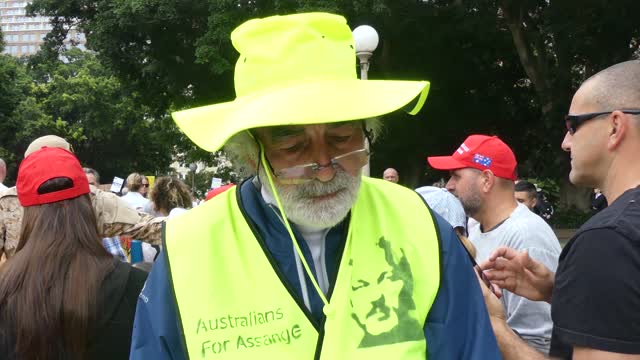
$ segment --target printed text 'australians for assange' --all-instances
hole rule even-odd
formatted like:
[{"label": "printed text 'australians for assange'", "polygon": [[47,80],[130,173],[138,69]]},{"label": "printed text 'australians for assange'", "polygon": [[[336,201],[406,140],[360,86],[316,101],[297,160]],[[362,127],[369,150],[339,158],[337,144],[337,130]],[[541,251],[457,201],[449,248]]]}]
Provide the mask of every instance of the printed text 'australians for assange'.
[{"label": "printed text 'australians for assange'", "polygon": [[201,357],[204,358],[210,355],[220,355],[229,352],[253,349],[276,345],[282,345],[287,346],[294,340],[300,339],[302,335],[302,330],[299,324],[295,324],[290,329],[278,330],[265,334],[251,334],[239,335],[233,340],[229,339],[223,340],[206,340],[201,343]]},{"label": "printed text 'australians for assange'", "polygon": [[234,329],[232,328],[244,327],[244,328],[267,324],[276,320],[282,319],[284,315],[281,308],[276,309],[278,310],[261,312],[251,311],[246,314],[238,315],[233,315],[229,314],[225,316],[219,317],[212,319],[206,319],[200,318],[198,321],[196,335],[202,331],[209,332],[207,331],[223,330],[229,328]]}]

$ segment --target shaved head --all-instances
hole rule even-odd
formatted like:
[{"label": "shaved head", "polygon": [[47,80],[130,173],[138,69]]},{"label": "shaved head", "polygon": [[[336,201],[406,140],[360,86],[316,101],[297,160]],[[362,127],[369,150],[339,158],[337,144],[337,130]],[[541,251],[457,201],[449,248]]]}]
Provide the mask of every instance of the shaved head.
[{"label": "shaved head", "polygon": [[383,179],[391,182],[398,183],[399,179],[399,174],[397,170],[393,168],[387,168],[383,173]]},{"label": "shaved head", "polygon": [[587,98],[587,100],[598,107],[597,111],[603,111],[627,109],[636,109],[640,108],[640,61],[635,60],[619,63],[599,72],[584,82],[584,84],[580,87],[585,89],[584,94]]}]

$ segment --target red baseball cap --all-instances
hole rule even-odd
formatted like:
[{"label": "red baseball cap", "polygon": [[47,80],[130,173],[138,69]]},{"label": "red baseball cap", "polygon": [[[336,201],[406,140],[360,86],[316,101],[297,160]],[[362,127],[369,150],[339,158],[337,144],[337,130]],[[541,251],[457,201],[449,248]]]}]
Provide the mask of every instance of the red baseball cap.
[{"label": "red baseball cap", "polygon": [[[77,158],[70,152],[61,148],[56,148],[44,147],[27,156],[20,164],[16,186],[19,202],[24,207],[51,203],[73,198],[89,193],[89,186],[87,178]],[[43,194],[38,194],[38,188],[47,181],[58,177],[65,177],[71,179],[73,186],[70,188]]]},{"label": "red baseball cap", "polygon": [[498,177],[511,180],[517,180],[517,162],[514,154],[509,146],[496,136],[476,135],[469,136],[451,156],[443,156],[427,157],[428,162],[433,168],[441,170],[452,170],[464,168],[473,168],[481,170],[490,170]]}]

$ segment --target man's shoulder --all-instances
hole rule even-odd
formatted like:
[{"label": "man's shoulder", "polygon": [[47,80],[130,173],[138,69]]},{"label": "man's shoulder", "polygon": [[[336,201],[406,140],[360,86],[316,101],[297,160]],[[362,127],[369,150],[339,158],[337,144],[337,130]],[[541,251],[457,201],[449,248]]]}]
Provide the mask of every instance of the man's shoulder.
[{"label": "man's shoulder", "polygon": [[557,241],[555,234],[547,222],[539,216],[520,203],[507,223],[510,226],[508,227],[512,232],[516,233],[524,239],[540,237],[546,239],[551,239]]},{"label": "man's shoulder", "polygon": [[630,239],[635,239],[640,240],[640,187],[627,191],[609,206],[596,214],[578,229],[574,237],[578,237],[585,233],[594,230],[600,230],[610,232],[616,232]]},{"label": "man's shoulder", "polygon": [[[485,239],[494,239],[494,243],[497,242],[502,246],[507,246],[518,250],[533,249],[537,249],[558,255],[560,251],[559,241],[551,228],[544,220],[524,206],[520,204],[508,219],[496,229],[481,235]],[[480,231],[478,226],[476,232]]]},{"label": "man's shoulder", "polygon": [[[182,209],[183,213],[178,216],[169,216],[166,220],[167,229],[176,229],[181,232],[189,228],[189,233],[193,236],[201,236],[197,234],[208,234],[213,231],[217,231],[227,224],[232,224],[243,217],[241,208],[232,209],[228,205],[237,205],[237,201],[230,201],[226,196],[232,193],[227,191],[198,206],[188,210]],[[255,216],[249,218],[254,221],[257,220]]]},{"label": "man's shoulder", "polygon": [[[362,199],[363,195],[367,194],[366,198],[373,199],[377,202],[385,202],[389,205],[393,204],[395,207],[399,207],[405,210],[404,206],[417,206],[418,209],[423,207],[428,208],[426,201],[424,199],[419,193],[412,189],[384,180],[366,177],[362,177],[362,183],[359,192],[358,199]],[[384,210],[388,210],[391,208],[387,208]]]},{"label": "man's shoulder", "polygon": [[94,186],[90,186],[90,190],[89,194],[92,198],[103,199],[121,199],[116,194],[111,192],[102,190]]},{"label": "man's shoulder", "polygon": [[22,209],[20,204],[17,195],[16,187],[12,187],[7,189],[0,192],[0,210],[5,211],[16,211]]},{"label": "man's shoulder", "polygon": [[16,202],[17,200],[17,191],[15,186],[13,187],[12,187],[0,190],[0,200],[7,198],[16,198]]},{"label": "man's shoulder", "polygon": [[126,224],[136,224],[142,221],[142,215],[121,198],[115,194],[110,192],[101,190],[95,187],[91,186],[89,195],[90,195],[93,206],[100,223],[109,224],[119,223]]},{"label": "man's shoulder", "polygon": [[396,193],[409,194],[415,194],[421,198],[421,196],[414,190],[401,185],[384,180],[368,177],[362,177],[362,181],[361,188],[378,190],[376,195],[383,196],[392,196]]},{"label": "man's shoulder", "polygon": [[[638,224],[616,224],[604,221],[600,226],[596,223],[584,228],[579,229],[563,249],[560,259],[565,260],[571,258],[588,258],[600,263],[604,262],[608,264],[607,266],[615,266],[617,261],[622,261],[623,258],[632,257],[640,260],[640,251],[638,251],[640,243],[640,234],[636,228]],[[640,222],[640,217],[635,219]]]}]

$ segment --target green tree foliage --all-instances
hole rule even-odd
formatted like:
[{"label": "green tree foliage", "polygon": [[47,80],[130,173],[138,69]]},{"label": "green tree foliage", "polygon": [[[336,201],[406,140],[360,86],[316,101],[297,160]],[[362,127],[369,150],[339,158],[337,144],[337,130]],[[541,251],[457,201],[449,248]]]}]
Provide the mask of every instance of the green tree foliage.
[{"label": "green tree foliage", "polygon": [[27,95],[29,84],[29,79],[25,72],[24,67],[15,59],[8,55],[0,54],[0,157],[6,161],[9,174],[15,173],[16,168],[15,163],[17,157],[13,150],[16,145],[16,138],[15,134],[19,131],[21,122],[11,116],[24,100]]},{"label": "green tree foliage", "polygon": [[[560,151],[560,144],[564,131],[561,115],[567,111],[571,95],[579,83],[602,68],[637,55],[640,24],[636,18],[640,2],[633,0],[619,0],[615,5],[599,0],[301,0],[126,0],[34,0],[30,8],[33,12],[54,17],[57,32],[63,32],[66,26],[76,23],[87,34],[88,46],[98,52],[100,58],[129,87],[136,90],[152,115],[166,114],[168,109],[177,109],[233,99],[233,67],[237,56],[229,40],[231,30],[247,19],[272,15],[305,11],[332,11],[345,15],[352,27],[365,23],[374,26],[380,34],[381,43],[372,60],[370,79],[428,79],[432,82],[431,93],[424,110],[415,120],[400,113],[389,116],[386,134],[374,148],[372,175],[379,176],[384,168],[390,166],[398,168],[405,182],[413,187],[444,175],[427,169],[425,155],[451,153],[469,133],[498,134],[513,147],[519,160],[522,176],[566,178],[567,156]],[[195,152],[188,142],[175,141],[186,156],[199,157],[212,155]]]},{"label": "green tree foliage", "polygon": [[227,167],[222,167],[214,171],[210,171],[206,170],[195,173],[191,172],[187,173],[186,177],[184,181],[192,190],[195,197],[199,199],[203,199],[211,188],[212,177],[223,179],[223,185],[231,183],[238,184],[241,179]]},{"label": "green tree foliage", "polygon": [[[142,103],[137,93],[126,90],[112,73],[98,62],[93,54],[73,49],[64,53],[63,60],[51,59],[44,56],[37,56],[31,59],[28,64],[20,64],[7,57],[0,58],[0,70],[6,64],[11,64],[10,71],[0,71],[7,79],[0,87],[12,84],[12,90],[3,102],[9,104],[1,109],[10,109],[0,123],[1,131],[9,160],[14,165],[19,162],[25,149],[34,138],[48,134],[55,134],[66,138],[74,147],[75,151],[82,163],[99,170],[105,179],[135,171],[150,173],[165,171],[173,155],[172,138],[177,132],[175,126],[168,116],[154,117]],[[10,174],[15,178],[15,167]]]}]

